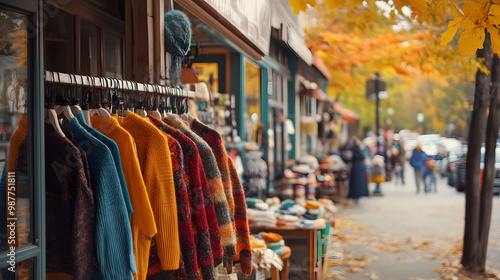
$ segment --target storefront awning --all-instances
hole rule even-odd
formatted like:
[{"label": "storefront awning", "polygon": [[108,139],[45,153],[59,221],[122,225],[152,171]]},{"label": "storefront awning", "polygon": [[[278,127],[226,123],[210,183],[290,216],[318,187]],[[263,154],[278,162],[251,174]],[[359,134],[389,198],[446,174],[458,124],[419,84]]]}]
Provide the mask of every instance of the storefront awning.
[{"label": "storefront awning", "polygon": [[193,14],[223,36],[229,40],[245,53],[253,59],[258,61],[263,60],[264,56],[268,55],[271,35],[271,4],[266,0],[240,1],[236,4],[228,0],[224,1],[208,0],[175,0],[175,2]]},{"label": "storefront awning", "polygon": [[330,72],[327,67],[321,59],[317,54],[313,53],[313,64],[323,75],[328,81],[331,81],[332,79]]},{"label": "storefront awning", "polygon": [[334,110],[340,113],[342,119],[347,122],[354,123],[358,122],[359,118],[359,115],[348,109],[342,107],[339,102],[335,101],[334,100],[333,105]]},{"label": "storefront awning", "polygon": [[298,94],[301,96],[306,96],[316,98],[316,99],[321,101],[326,99],[327,97],[326,93],[320,89],[304,89]]}]

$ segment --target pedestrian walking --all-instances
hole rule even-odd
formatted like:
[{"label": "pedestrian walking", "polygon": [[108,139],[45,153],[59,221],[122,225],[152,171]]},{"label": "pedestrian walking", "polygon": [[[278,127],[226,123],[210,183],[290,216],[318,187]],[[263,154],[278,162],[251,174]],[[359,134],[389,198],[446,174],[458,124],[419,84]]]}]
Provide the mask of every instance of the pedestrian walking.
[{"label": "pedestrian walking", "polygon": [[365,157],[360,147],[360,140],[355,136],[351,142],[352,159],[351,157],[352,164],[349,185],[349,192],[347,198],[353,199],[357,203],[360,197],[365,196],[369,196],[368,182],[367,177],[367,172],[365,164]]},{"label": "pedestrian walking", "polygon": [[436,173],[436,169],[435,160],[432,158],[428,158],[426,161],[426,167],[424,173],[424,190],[427,194],[427,192],[433,192],[431,191],[437,192],[437,186],[435,174]]},{"label": "pedestrian walking", "polygon": [[406,159],[406,151],[405,151],[403,143],[401,141],[399,134],[395,134],[393,137],[393,162],[395,177],[395,183],[398,184],[398,180],[399,178],[403,186],[404,184],[405,186],[405,181],[404,174]]},{"label": "pedestrian walking", "polygon": [[424,178],[423,173],[426,167],[425,165],[428,158],[427,154],[422,150],[422,144],[418,143],[414,150],[410,159],[410,165],[414,168],[417,192],[417,194],[419,193],[421,184],[424,184]]}]

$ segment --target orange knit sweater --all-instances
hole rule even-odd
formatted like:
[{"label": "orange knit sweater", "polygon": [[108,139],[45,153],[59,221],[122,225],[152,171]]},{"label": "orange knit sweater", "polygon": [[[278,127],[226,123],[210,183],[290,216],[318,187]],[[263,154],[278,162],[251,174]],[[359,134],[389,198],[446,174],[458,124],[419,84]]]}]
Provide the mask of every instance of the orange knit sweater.
[{"label": "orange knit sweater", "polygon": [[[7,175],[10,172],[16,172],[16,166],[18,159],[19,153],[19,149],[28,134],[28,119],[27,115],[23,115],[19,120],[18,127],[14,131],[11,136],[10,140],[10,144],[8,152],[6,172]],[[19,247],[27,244],[28,242],[27,235],[25,239],[21,237],[26,235],[25,234],[21,235],[16,233],[16,240],[15,247]],[[5,204],[7,216],[5,217],[9,218],[8,204]],[[9,197],[8,192],[8,188],[6,188],[6,197]],[[8,186],[8,177],[6,177],[6,186]],[[16,232],[20,231],[16,226]],[[16,182],[20,181],[17,177]]]},{"label": "orange knit sweater", "polygon": [[92,126],[103,134],[116,142],[120,152],[120,158],[122,167],[132,206],[134,210],[131,217],[131,223],[137,272],[135,279],[140,280],[145,280],[147,275],[149,257],[149,253],[151,240],[157,231],[156,225],[150,201],[141,171],[137,157],[132,136],[124,129],[123,129],[115,118],[111,118],[106,121],[101,115],[96,115],[91,118]]},{"label": "orange knit sweater", "polygon": [[167,138],[158,129],[135,113],[130,113],[124,118],[119,118],[120,123],[132,136],[136,142],[138,158],[155,219],[158,232],[155,237],[158,248],[158,254],[163,270],[175,270],[179,268],[180,254],[180,249],[177,218],[177,207],[171,159]]}]

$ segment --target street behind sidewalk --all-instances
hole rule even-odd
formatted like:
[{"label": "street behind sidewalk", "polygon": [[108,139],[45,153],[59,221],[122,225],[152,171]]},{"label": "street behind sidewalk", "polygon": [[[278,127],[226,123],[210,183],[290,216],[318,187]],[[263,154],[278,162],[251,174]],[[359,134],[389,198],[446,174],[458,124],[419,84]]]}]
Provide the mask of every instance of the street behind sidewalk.
[{"label": "street behind sidewalk", "polygon": [[[393,182],[382,183],[383,197],[363,197],[358,204],[351,203],[339,208],[339,224],[335,227],[339,230],[338,241],[342,246],[345,258],[341,266],[330,267],[331,270],[348,272],[342,276],[346,279],[391,279],[395,280],[408,279],[440,279],[440,274],[435,270],[441,267],[444,262],[456,262],[460,260],[461,253],[465,211],[465,194],[456,192],[454,188],[447,185],[446,178],[441,178],[437,174],[437,193],[422,193],[416,194],[416,188],[413,170],[407,165],[405,186]],[[487,267],[500,270],[500,197],[495,196],[494,200],[487,260]],[[371,184],[369,189],[373,192],[375,186]]]}]

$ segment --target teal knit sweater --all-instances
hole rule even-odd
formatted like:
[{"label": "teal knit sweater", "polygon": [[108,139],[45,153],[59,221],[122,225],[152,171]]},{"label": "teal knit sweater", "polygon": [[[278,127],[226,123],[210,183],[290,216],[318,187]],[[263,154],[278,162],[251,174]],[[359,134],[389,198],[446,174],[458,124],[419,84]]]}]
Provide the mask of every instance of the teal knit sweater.
[{"label": "teal knit sweater", "polygon": [[96,138],[108,147],[109,150],[111,151],[118,174],[122,191],[127,209],[129,217],[129,221],[133,210],[131,204],[129,195],[121,164],[119,149],[117,145],[114,141],[107,137],[103,134],[90,126],[86,123],[84,118],[83,111],[78,111],[74,116],[86,131]]},{"label": "teal knit sweater", "polygon": [[133,249],[130,221],[118,174],[111,151],[100,141],[93,136],[82,127],[77,118],[73,118],[64,126],[64,130],[71,132],[73,134],[75,146],[80,147],[86,152],[91,178],[91,184],[93,188],[96,201],[96,242],[97,256],[100,267],[101,276],[106,280],[121,280],[132,279],[132,273],[136,272]]}]

